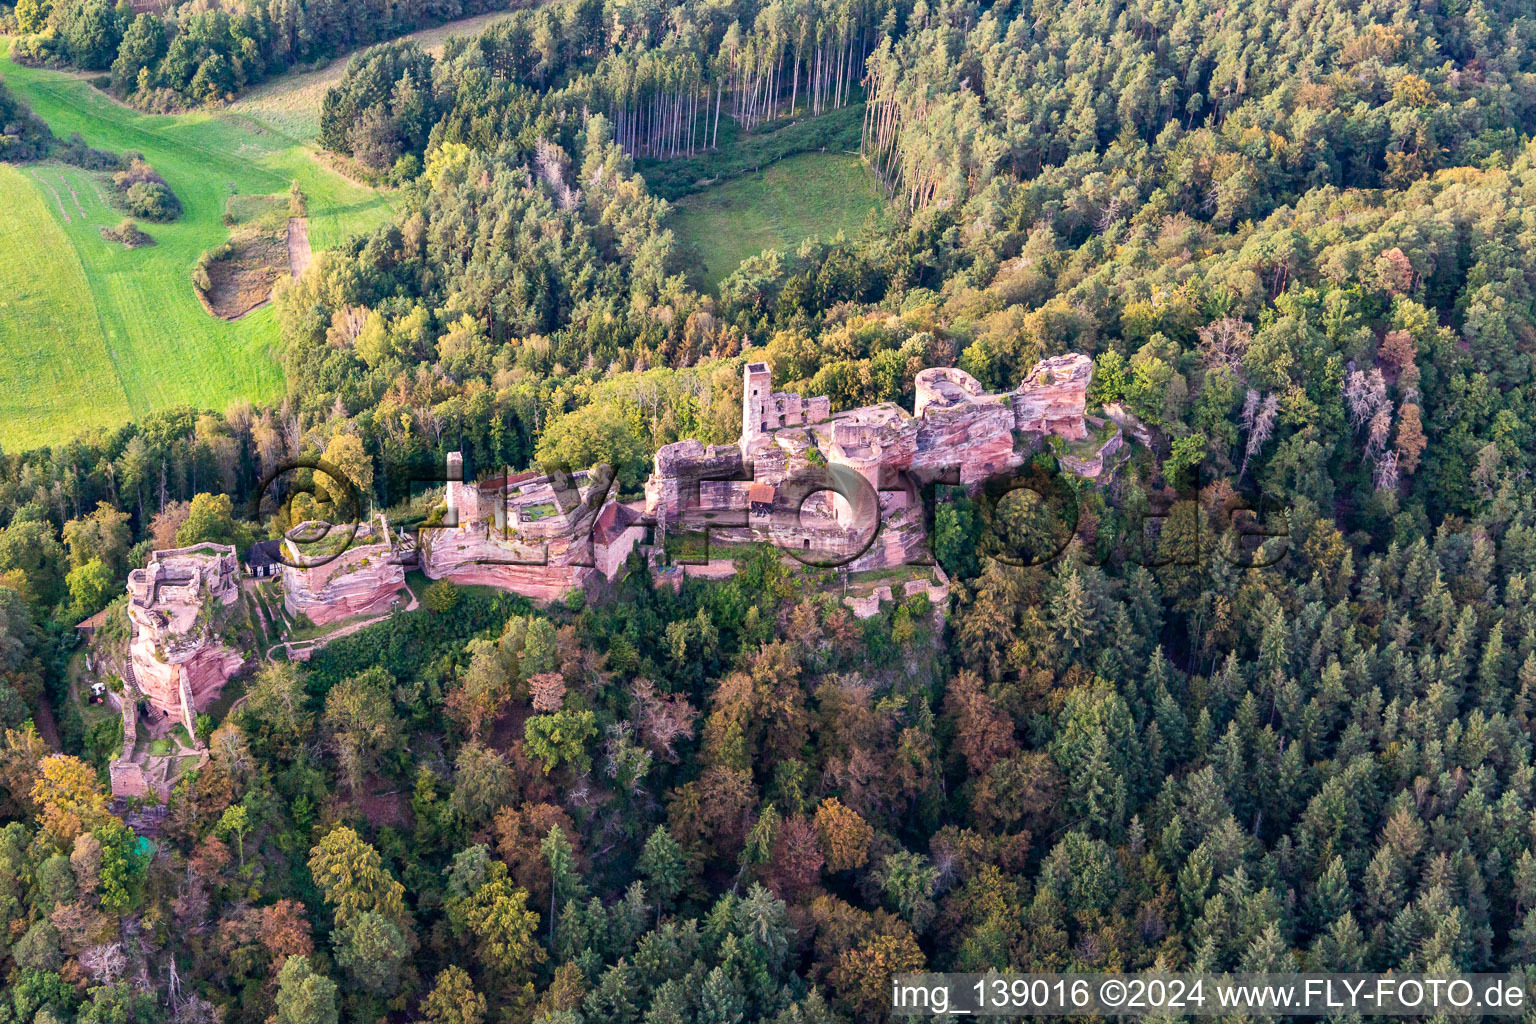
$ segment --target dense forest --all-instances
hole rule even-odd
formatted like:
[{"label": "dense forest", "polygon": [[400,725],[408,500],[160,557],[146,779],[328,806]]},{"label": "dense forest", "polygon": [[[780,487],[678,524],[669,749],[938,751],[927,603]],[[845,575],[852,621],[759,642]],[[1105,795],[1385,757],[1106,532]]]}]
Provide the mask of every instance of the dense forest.
[{"label": "dense forest", "polygon": [[[398,186],[396,220],[323,255],[277,298],[286,394],[275,406],[170,411],[0,461],[0,901],[13,927],[0,933],[0,1021],[452,1022],[837,1024],[884,1019],[890,973],[902,970],[1531,970],[1536,961],[1536,704],[1536,261],[1536,17],[1513,0],[1405,4],[1328,2],[684,3],[669,7],[554,0],[430,54],[396,41],[357,54],[323,105],[322,142]],[[933,549],[956,586],[947,615],[918,596],[857,621],[818,575],[755,552],[732,580],[656,588],[643,565],[611,590],[544,607],[468,588],[329,646],[306,665],[263,664],[211,739],[211,762],[178,788],[152,848],[112,814],[102,786],[114,737],[84,730],[64,693],[75,621],[110,605],[150,549],[206,539],[243,543],[268,528],[246,514],[261,479],[289,458],[319,454],[352,470],[381,510],[407,498],[409,479],[462,448],[471,474],[504,465],[612,463],[632,494],[661,443],[736,440],[742,362],[769,361],[777,387],[831,397],[834,409],[912,398],[912,377],[928,365],[959,365],[994,390],[1013,387],[1038,359],[1074,350],[1095,358],[1091,403],[1122,402],[1154,439],[1105,484],[1072,484],[1076,530],[1060,559],[1029,567],[1007,548],[1060,525],[1050,509],[991,506],[983,494],[941,493]],[[709,295],[668,226],[668,195],[745,168],[739,150],[816,137],[851,126],[899,215],[889,224],[752,257]],[[1277,564],[1247,569],[1221,528],[1241,504],[1269,506],[1286,534]],[[203,5],[158,22],[170,37],[222,9]],[[63,750],[39,731],[47,701]]]},{"label": "dense forest", "polygon": [[190,0],[180,3],[135,5],[97,0],[9,0],[0,3],[0,31],[15,32],[12,53],[21,62],[64,65],[107,74],[113,93],[149,109],[175,109],[188,105],[223,101],[270,76],[447,21],[509,8],[506,0],[270,0],[254,3]]}]

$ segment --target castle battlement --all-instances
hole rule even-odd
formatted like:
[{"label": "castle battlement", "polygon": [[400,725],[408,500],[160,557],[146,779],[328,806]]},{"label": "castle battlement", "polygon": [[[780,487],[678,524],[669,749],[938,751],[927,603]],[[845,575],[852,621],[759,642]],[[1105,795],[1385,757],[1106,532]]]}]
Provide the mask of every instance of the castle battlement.
[{"label": "castle battlement", "polygon": [[[832,549],[840,542],[831,535],[848,532],[853,515],[846,502],[823,491],[786,516],[780,507],[785,482],[823,467],[841,467],[859,473],[879,495],[881,522],[888,536],[853,564],[854,569],[896,564],[925,542],[920,516],[908,515],[913,497],[892,484],[906,473],[922,479],[954,479],[967,487],[1018,467],[1032,451],[1019,434],[1080,440],[1087,437],[1086,393],[1092,378],[1092,359],[1077,353],[1041,361],[1013,392],[990,393],[966,371],[951,367],[926,368],[915,377],[913,410],[885,403],[832,413],[829,400],[773,391],[771,368],[764,362],[747,363],[743,370],[742,435],[735,449],[686,439],[658,450],[646,488],[645,511],[663,532],[687,521],[695,528],[702,524],[723,541],[764,540],[768,522],[776,539],[812,545],[796,531],[826,531]],[[1063,460],[1067,470],[1097,476],[1104,460]]]}]

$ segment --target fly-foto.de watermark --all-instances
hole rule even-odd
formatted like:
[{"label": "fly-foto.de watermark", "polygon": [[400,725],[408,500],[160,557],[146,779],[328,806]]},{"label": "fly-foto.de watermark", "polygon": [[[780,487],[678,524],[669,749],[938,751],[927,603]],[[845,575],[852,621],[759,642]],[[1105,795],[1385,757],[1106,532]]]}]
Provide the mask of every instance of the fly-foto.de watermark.
[{"label": "fly-foto.de watermark", "polygon": [[1523,976],[1511,974],[1282,973],[1205,974],[1148,972],[1127,974],[911,974],[892,977],[890,1007],[894,1016],[958,1019],[975,1016],[1018,1017],[1041,1015],[1070,1016],[1143,1016],[1147,1015],[1301,1017],[1348,1015],[1371,1016],[1520,1016],[1531,1002]]},{"label": "fly-foto.de watermark", "polygon": [[[767,543],[809,566],[838,569],[860,560],[891,527],[892,509],[922,517],[926,543],[900,546],[906,564],[932,565],[937,509],[944,491],[966,495],[977,515],[978,555],[1016,567],[1051,565],[1083,538],[1083,504],[1074,478],[1037,460],[960,486],[958,474],[883,467],[874,485],[861,473],[840,465],[808,465],[775,478],[772,501],[763,508],[745,497],[730,508],[704,497],[708,489],[748,488],[758,480],[752,465],[715,471],[690,466],[678,476],[679,505],[658,528],[675,542],[675,560],[683,564],[707,564],[710,544],[724,537]],[[1154,501],[1116,518],[1126,543],[1118,546],[1118,557],[1148,567],[1201,565],[1213,555],[1241,570],[1275,566],[1288,552],[1289,518],[1278,504],[1261,497],[1256,503],[1233,496],[1217,508],[1203,506],[1196,488],[1163,491]],[[354,539],[365,502],[358,484],[325,460],[311,457],[285,464],[266,474],[251,503],[250,518],[259,522],[275,500],[286,512],[298,494],[307,494],[331,529],[325,537],[292,537],[298,547],[324,540],[325,554],[303,558],[307,568],[340,556]],[[502,470],[496,479],[545,484],[549,504],[573,524],[581,523],[586,536],[569,538],[591,542],[597,511],[615,490],[616,474],[607,464],[580,471],[559,464],[542,464],[531,471]],[[406,501],[438,486],[465,485],[460,467],[393,469],[382,478],[409,481],[404,494],[393,495],[391,501]],[[508,543],[519,540],[513,487],[504,487],[482,508]],[[415,524],[416,532],[459,528],[461,524],[451,512],[448,516]],[[1096,544],[1101,551],[1117,547],[1104,544],[1102,517],[1095,517]],[[545,562],[511,557],[495,563],[541,565]],[[1092,561],[1088,546],[1079,544],[1079,557]]]}]

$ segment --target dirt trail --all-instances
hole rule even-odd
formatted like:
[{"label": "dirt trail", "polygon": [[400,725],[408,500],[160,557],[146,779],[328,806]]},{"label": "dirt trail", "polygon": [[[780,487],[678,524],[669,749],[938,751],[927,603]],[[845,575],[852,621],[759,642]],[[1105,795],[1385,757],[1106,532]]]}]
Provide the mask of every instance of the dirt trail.
[{"label": "dirt trail", "polygon": [[307,231],[307,218],[295,217],[289,219],[287,238],[291,276],[295,279],[300,278],[311,261],[312,254]]},{"label": "dirt trail", "polygon": [[46,695],[39,695],[34,725],[38,728],[39,733],[54,751],[63,751],[63,746],[60,734],[50,705]]},{"label": "dirt trail", "polygon": [[65,223],[69,223],[71,219],[66,210],[59,192],[44,178],[39,174],[31,171],[31,175],[36,182],[50,193],[55,200],[62,218]]},{"label": "dirt trail", "polygon": [[410,597],[409,602],[401,609],[392,609],[388,612],[355,622],[329,633],[311,640],[291,641],[281,641],[268,648],[266,655],[267,661],[274,661],[274,651],[281,647],[285,650],[291,659],[307,660],[308,656],[321,649],[331,642],[351,635],[390,618],[398,611],[412,611],[419,607],[418,599],[408,584],[402,583],[401,586]]},{"label": "dirt trail", "polygon": [[68,179],[61,173],[59,177],[60,184],[69,192],[78,211],[82,218],[86,215],[78,193]]}]

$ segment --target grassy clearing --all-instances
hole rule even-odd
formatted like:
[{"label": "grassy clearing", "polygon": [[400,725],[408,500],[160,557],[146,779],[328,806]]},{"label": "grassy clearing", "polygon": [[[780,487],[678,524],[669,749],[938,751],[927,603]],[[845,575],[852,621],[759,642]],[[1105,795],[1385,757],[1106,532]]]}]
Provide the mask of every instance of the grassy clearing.
[{"label": "grassy clearing", "polygon": [[[57,173],[46,167],[22,169],[0,164],[0,235],[0,336],[5,344],[0,356],[0,445],[13,444],[18,437],[64,434],[73,423],[66,415],[84,393],[91,397],[90,415],[99,423],[127,417],[130,406],[108,353],[95,302],[82,264],[61,224],[62,199],[57,194]],[[32,175],[55,179],[52,185],[40,182]]]},{"label": "grassy clearing", "polygon": [[230,196],[283,194],[296,178],[308,198],[310,243],[319,251],[382,222],[392,213],[388,196],[351,182],[317,163],[307,148],[227,114],[148,115],[120,105],[75,75],[15,65],[8,57],[8,43],[0,39],[0,78],[62,137],[78,131],[91,146],[117,151],[139,150],[183,202],[184,216],[173,224],[141,224],[157,244],[132,251],[101,237],[100,228],[119,224],[124,214],[110,205],[102,176],[53,162],[0,171],[0,299],[0,376],[0,446],[15,449],[65,440],[80,432],[177,405],[222,409],[234,398],[269,399],[281,392],[281,372],[271,353],[278,331],[272,307],[261,308],[235,323],[221,321],[205,312],[193,289],[191,271],[199,256],[229,238],[224,216]]},{"label": "grassy clearing", "polygon": [[792,249],[809,236],[829,238],[839,231],[854,233],[872,211],[881,218],[886,212],[873,176],[857,157],[838,153],[816,153],[789,157],[761,171],[704,190],[679,200],[669,224],[681,241],[697,250],[704,285],[711,291],[744,260],[766,249]]},{"label": "grassy clearing", "polygon": [[[264,83],[249,91],[227,108],[231,114],[249,118],[267,129],[298,142],[312,142],[318,137],[320,108],[325,92],[342,78],[350,55],[338,57],[311,71],[291,73]],[[490,22],[509,16],[507,11],[501,11],[463,19],[414,33],[406,37],[415,41],[425,50],[435,56],[441,54],[445,41],[452,35],[473,35]]]},{"label": "grassy clearing", "polygon": [[227,199],[224,220],[231,227],[250,226],[269,231],[285,230],[289,218],[290,204],[287,194],[275,195],[232,195]]}]

